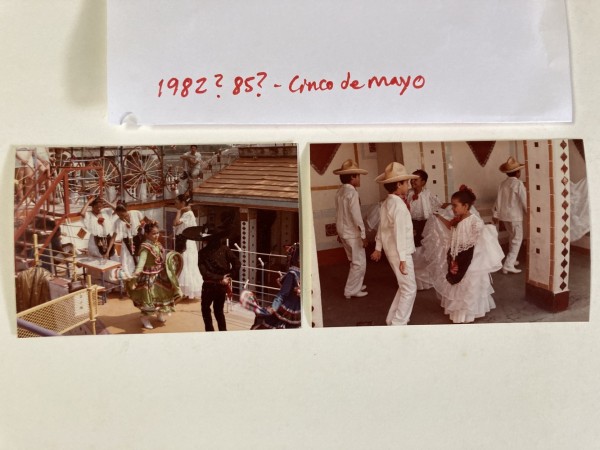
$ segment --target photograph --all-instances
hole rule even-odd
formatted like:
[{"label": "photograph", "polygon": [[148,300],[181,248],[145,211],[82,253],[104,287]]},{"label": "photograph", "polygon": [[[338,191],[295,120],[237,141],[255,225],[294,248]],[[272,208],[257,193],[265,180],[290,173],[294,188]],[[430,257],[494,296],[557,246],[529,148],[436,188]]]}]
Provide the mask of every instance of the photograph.
[{"label": "photograph", "polygon": [[313,271],[313,323],[318,327],[331,327],[538,322],[588,322],[590,307],[590,221],[584,143],[577,139],[544,140],[359,143],[322,143],[310,145],[312,209],[318,270]]},{"label": "photograph", "polygon": [[17,329],[19,337],[100,334],[138,334],[299,328],[301,324],[300,282],[300,229],[297,148],[295,144],[252,144],[204,145],[191,144],[163,146],[66,147],[14,146],[14,232]]}]

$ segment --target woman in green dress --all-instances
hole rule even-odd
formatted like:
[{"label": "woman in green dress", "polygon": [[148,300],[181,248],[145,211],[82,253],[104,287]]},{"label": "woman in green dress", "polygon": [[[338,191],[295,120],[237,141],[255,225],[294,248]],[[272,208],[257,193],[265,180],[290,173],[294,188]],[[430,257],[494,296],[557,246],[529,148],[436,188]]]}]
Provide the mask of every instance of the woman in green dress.
[{"label": "woman in green dress", "polygon": [[156,314],[159,322],[165,323],[172,310],[176,300],[181,297],[181,291],[177,278],[182,268],[183,262],[180,254],[173,251],[167,253],[159,241],[159,229],[157,223],[146,223],[144,227],[144,241],[141,246],[137,265],[133,277],[127,283],[127,291],[135,306],[142,311],[141,321],[144,328],[153,329],[149,316]]}]

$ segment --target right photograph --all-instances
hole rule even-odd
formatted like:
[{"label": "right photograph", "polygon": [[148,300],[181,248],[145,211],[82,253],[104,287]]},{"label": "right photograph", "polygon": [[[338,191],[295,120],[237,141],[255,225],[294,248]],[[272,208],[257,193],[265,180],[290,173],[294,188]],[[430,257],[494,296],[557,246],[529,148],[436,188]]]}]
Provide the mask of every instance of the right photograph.
[{"label": "right photograph", "polygon": [[590,226],[584,141],[578,139],[538,140],[357,143],[318,143],[310,145],[311,186],[316,258],[313,271],[312,319],[314,327],[387,326],[486,323],[548,322],[589,322],[590,296]]}]

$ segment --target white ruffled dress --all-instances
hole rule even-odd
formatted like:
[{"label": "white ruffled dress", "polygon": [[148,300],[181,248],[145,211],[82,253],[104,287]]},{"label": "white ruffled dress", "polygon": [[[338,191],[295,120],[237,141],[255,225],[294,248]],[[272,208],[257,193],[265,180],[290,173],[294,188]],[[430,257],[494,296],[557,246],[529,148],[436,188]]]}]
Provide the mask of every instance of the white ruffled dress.
[{"label": "white ruffled dress", "polygon": [[[114,230],[117,234],[117,239],[122,241],[127,238],[133,240],[134,235],[137,235],[137,231],[143,219],[143,213],[137,210],[129,210],[130,223],[117,218],[115,222]],[[136,265],[134,259],[126,245],[121,245],[120,252],[120,259],[122,268],[130,277],[135,271],[135,267]]]},{"label": "white ruffled dress", "polygon": [[[196,241],[190,240],[186,240],[186,250],[182,254],[184,263],[183,268],[178,278],[180,287],[182,291],[182,295],[186,297],[200,299],[202,290],[203,279],[198,266],[198,249]],[[182,223],[174,227],[174,231],[176,235],[181,234],[187,227],[197,226],[197,220],[192,211],[187,211],[181,215],[180,219]]]},{"label": "white ruffled dress", "polygon": [[[424,245],[429,265],[429,272],[434,280],[433,284],[444,311],[454,323],[468,323],[482,317],[496,306],[492,296],[494,292],[491,282],[490,273],[501,270],[504,254],[498,242],[497,229],[492,225],[485,225],[481,218],[476,215],[472,214],[450,230],[438,219],[428,221],[424,235]],[[447,253],[449,248],[453,254],[469,249],[474,246],[473,258],[462,280],[455,284],[450,284],[445,277],[448,271]]]}]

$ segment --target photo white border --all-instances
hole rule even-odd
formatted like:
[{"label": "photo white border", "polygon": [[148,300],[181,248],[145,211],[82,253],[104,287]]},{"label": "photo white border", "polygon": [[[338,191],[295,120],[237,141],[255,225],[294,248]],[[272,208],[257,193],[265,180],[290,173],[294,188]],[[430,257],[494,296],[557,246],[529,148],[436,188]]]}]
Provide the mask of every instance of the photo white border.
[{"label": "photo white border", "polygon": [[[600,279],[592,276],[590,323],[507,324],[424,327],[374,327],[294,330],[284,333],[191,333],[154,336],[116,336],[17,340],[14,322],[14,282],[11,269],[0,274],[3,296],[0,318],[0,396],[4,410],[0,422],[0,442],[8,448],[80,449],[101,446],[108,448],[467,448],[595,448],[600,437],[598,421],[600,354],[600,319],[596,302]],[[576,120],[571,124],[560,124],[327,127],[113,127],[106,122],[106,2],[76,0],[59,2],[4,0],[0,54],[5,64],[0,75],[0,174],[2,211],[12,211],[12,156],[7,150],[13,145],[117,145],[240,142],[297,142],[300,156],[302,210],[310,211],[308,142],[374,142],[581,138],[586,143],[590,193],[599,192],[600,180],[593,176],[600,168],[600,90],[596,82],[600,68],[597,44],[600,35],[593,17],[600,17],[600,1],[567,0]],[[596,247],[600,196],[592,196],[592,252]],[[1,221],[2,237],[13,234],[10,220]],[[311,214],[302,214],[303,230],[312,230]],[[12,255],[12,239],[3,239],[3,255]],[[599,266],[598,254],[592,253],[592,271]],[[302,236],[305,248],[311,244],[310,236]],[[305,272],[302,285],[309,286]]]}]

